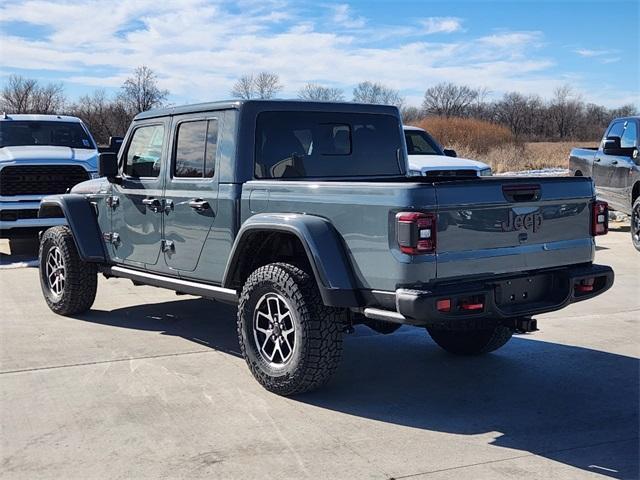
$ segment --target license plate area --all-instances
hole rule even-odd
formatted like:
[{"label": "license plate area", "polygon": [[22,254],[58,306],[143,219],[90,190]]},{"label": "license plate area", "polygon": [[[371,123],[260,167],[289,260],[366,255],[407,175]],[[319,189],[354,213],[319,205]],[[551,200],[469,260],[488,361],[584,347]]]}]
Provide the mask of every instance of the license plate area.
[{"label": "license plate area", "polygon": [[502,281],[497,284],[495,290],[495,303],[499,308],[510,307],[516,308],[521,305],[552,302],[556,300],[554,293],[556,289],[555,281],[555,276],[551,274],[539,274],[526,277],[515,278]]}]

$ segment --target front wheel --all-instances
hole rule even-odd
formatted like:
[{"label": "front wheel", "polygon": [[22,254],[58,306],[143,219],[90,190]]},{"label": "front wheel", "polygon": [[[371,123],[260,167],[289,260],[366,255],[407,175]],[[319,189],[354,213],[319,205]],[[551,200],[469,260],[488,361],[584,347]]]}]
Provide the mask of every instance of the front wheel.
[{"label": "front wheel", "polygon": [[636,250],[640,251],[640,195],[634,202],[632,207],[631,218],[631,226],[630,230],[631,232],[632,242]]},{"label": "front wheel", "polygon": [[511,339],[513,332],[510,328],[500,325],[496,325],[485,328],[469,330],[449,330],[427,327],[428,332],[434,341],[443,349],[451,353],[459,355],[478,355],[495,351],[504,345]]},{"label": "front wheel", "polygon": [[42,290],[47,304],[52,311],[61,315],[73,315],[89,310],[94,301],[97,288],[97,271],[95,265],[82,261],[79,255],[70,229],[66,226],[59,226],[48,229],[42,236],[39,253],[40,281]]},{"label": "front wheel", "polygon": [[284,396],[302,393],[318,388],[328,380],[337,368],[341,356],[343,323],[340,309],[324,306],[314,279],[300,268],[284,263],[274,263],[259,268],[250,275],[243,288],[238,309],[238,334],[241,351],[253,375],[263,387],[270,391]]}]

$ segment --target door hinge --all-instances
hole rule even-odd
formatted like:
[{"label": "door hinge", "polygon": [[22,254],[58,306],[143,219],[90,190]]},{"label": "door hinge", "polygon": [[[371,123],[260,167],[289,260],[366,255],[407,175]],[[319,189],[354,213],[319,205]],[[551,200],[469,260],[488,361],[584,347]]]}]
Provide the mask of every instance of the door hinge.
[{"label": "door hinge", "polygon": [[161,242],[161,251],[167,253],[171,253],[175,251],[175,246],[173,241],[163,239]]},{"label": "door hinge", "polygon": [[120,237],[118,233],[112,232],[107,232],[103,233],[103,238],[106,243],[110,243],[116,246],[120,243]]},{"label": "door hinge", "polygon": [[108,196],[105,201],[108,207],[109,206],[111,208],[116,208],[119,204],[119,197],[117,196]]}]

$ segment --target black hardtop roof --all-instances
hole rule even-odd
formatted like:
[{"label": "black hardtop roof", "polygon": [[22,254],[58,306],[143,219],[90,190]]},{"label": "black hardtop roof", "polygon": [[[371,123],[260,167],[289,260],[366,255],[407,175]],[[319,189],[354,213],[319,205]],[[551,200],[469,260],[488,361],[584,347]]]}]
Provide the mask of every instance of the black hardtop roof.
[{"label": "black hardtop roof", "polygon": [[241,109],[249,107],[255,111],[286,110],[364,113],[383,113],[395,115],[399,115],[397,107],[388,105],[366,104],[347,102],[329,102],[278,99],[274,100],[235,100],[219,101],[161,108],[139,113],[133,120],[138,120],[184,114],[229,109]]}]

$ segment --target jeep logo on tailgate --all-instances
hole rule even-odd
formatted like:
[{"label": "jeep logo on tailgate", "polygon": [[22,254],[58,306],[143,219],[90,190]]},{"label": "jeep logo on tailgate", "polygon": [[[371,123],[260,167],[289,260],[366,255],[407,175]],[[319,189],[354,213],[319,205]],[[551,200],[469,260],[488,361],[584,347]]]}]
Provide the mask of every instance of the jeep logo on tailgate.
[{"label": "jeep logo on tailgate", "polygon": [[502,231],[506,232],[520,230],[529,230],[536,233],[540,228],[544,219],[540,213],[532,213],[521,215],[514,215],[514,212],[510,209],[508,218],[506,222],[501,222]]}]

